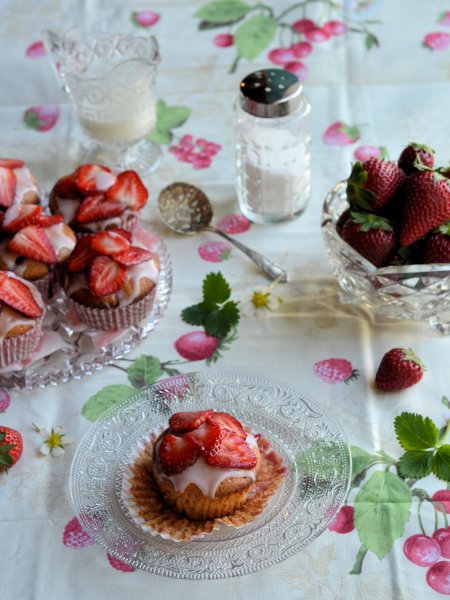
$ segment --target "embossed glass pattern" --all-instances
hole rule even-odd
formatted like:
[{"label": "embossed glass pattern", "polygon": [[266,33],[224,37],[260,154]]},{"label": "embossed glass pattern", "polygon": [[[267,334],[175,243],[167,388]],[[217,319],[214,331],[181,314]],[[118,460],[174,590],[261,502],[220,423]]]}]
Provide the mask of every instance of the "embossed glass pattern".
[{"label": "embossed glass pattern", "polygon": [[345,182],[340,182],[330,191],[324,202],[321,221],[323,238],[333,271],[340,285],[347,294],[342,297],[344,301],[355,303],[376,314],[398,320],[427,320],[433,329],[445,334],[450,333],[450,264],[433,264],[394,266],[377,268],[351,248],[336,232],[336,223],[339,217],[348,207]]},{"label": "embossed glass pattern", "polygon": [[[186,579],[216,579],[247,574],[270,566],[287,558],[305,547],[324,531],[344,501],[350,480],[351,460],[348,445],[340,428],[298,392],[282,384],[262,377],[243,374],[212,372],[207,374],[193,373],[164,380],[149,387],[107,412],[88,432],[78,447],[71,467],[70,492],[74,508],[83,526],[98,544],[127,564],[164,576]],[[165,422],[173,412],[211,408],[232,413],[240,420],[262,434],[282,456],[288,469],[284,484],[261,515],[249,525],[239,529],[224,526],[205,538],[186,542],[176,542],[152,536],[135,525],[121,500],[122,474],[136,445],[147,433]]]}]

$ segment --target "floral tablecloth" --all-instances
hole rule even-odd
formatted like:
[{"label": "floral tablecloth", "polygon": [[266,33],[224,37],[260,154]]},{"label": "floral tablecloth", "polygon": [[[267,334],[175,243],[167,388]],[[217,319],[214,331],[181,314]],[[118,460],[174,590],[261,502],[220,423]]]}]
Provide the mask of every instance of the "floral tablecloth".
[{"label": "floral tablecloth", "polygon": [[[379,320],[354,305],[344,303],[326,257],[320,233],[320,209],[327,190],[348,175],[352,160],[384,155],[394,159],[410,140],[431,144],[441,165],[450,159],[448,114],[450,67],[450,2],[443,0],[390,2],[381,0],[283,0],[260,2],[253,0],[179,0],[152,2],[124,0],[4,0],[0,13],[0,111],[1,155],[24,158],[47,193],[55,180],[79,164],[82,135],[71,106],[53,76],[42,43],[42,28],[66,30],[73,26],[156,35],[163,56],[158,75],[158,126],[152,137],[163,147],[163,165],[146,181],[151,193],[145,216],[166,243],[173,261],[173,290],[168,309],[154,331],[131,354],[91,376],[55,387],[0,393],[0,424],[19,430],[23,436],[24,450],[20,462],[0,478],[0,538],[1,558],[0,596],[3,600],[117,598],[237,598],[410,600],[450,594],[447,579],[450,551],[440,546],[442,569],[431,578],[426,568],[408,559],[421,553],[415,535],[430,536],[438,529],[447,529],[450,498],[447,483],[424,471],[406,478],[399,475],[399,460],[405,451],[397,439],[394,421],[403,412],[415,413],[413,428],[431,418],[440,431],[450,418],[448,381],[450,341],[422,323]],[[337,519],[317,540],[290,559],[250,575],[214,581],[180,581],[136,570],[105,553],[82,528],[68,499],[69,469],[78,442],[104,410],[152,382],[179,372],[242,371],[271,377],[301,391],[344,429],[352,450],[353,466],[351,488]],[[248,72],[269,65],[284,66],[300,75],[313,107],[313,196],[305,213],[295,222],[265,227],[251,224],[238,212],[235,193],[232,106],[240,79]],[[213,202],[216,225],[281,263],[291,274],[291,283],[270,285],[243,254],[210,233],[187,238],[169,233],[160,222],[155,198],[162,187],[178,179],[202,186]],[[242,314],[239,324],[227,339],[206,339],[203,330],[181,320],[181,309],[200,301],[203,277],[221,271]],[[428,367],[420,384],[402,392],[380,394],[372,383],[382,355],[395,346],[412,347]]]}]

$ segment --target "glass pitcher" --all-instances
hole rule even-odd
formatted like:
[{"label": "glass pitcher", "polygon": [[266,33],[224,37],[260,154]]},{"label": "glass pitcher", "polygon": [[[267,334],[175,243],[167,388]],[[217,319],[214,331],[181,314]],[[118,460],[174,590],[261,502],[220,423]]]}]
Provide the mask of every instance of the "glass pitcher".
[{"label": "glass pitcher", "polygon": [[156,38],[124,34],[111,34],[107,32],[86,32],[79,29],[73,29],[63,35],[47,30],[43,32],[46,49],[56,73],[73,104],[80,123],[94,144],[89,151],[89,156],[83,157],[84,162],[99,162],[120,170],[133,169],[145,174],[152,171],[160,164],[161,154],[159,147],[147,138],[156,125],[156,88],[155,84],[157,68],[160,58],[158,44]]}]

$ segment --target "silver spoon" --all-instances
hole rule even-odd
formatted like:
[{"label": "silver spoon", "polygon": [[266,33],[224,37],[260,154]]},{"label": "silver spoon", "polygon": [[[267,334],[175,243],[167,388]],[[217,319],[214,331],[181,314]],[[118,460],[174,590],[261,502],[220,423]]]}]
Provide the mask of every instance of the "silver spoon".
[{"label": "silver spoon", "polygon": [[289,280],[287,272],[281,267],[261,254],[255,251],[216,228],[210,225],[213,215],[212,207],[208,198],[198,187],[182,182],[175,182],[162,190],[159,195],[158,200],[159,209],[162,220],[169,228],[178,233],[185,234],[190,234],[202,231],[208,231],[216,233],[224,238],[242,251],[272,280],[276,279],[283,284]]}]

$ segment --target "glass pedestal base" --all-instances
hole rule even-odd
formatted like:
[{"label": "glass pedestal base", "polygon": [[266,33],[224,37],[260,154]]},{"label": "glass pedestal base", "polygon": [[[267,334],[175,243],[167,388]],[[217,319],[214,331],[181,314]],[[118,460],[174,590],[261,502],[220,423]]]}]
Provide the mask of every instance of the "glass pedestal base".
[{"label": "glass pedestal base", "polygon": [[150,140],[146,139],[132,145],[119,144],[109,145],[103,145],[92,143],[84,149],[82,161],[86,164],[93,163],[105,165],[116,171],[133,170],[143,176],[148,175],[155,171],[160,166],[162,159],[162,152],[159,146]]}]

